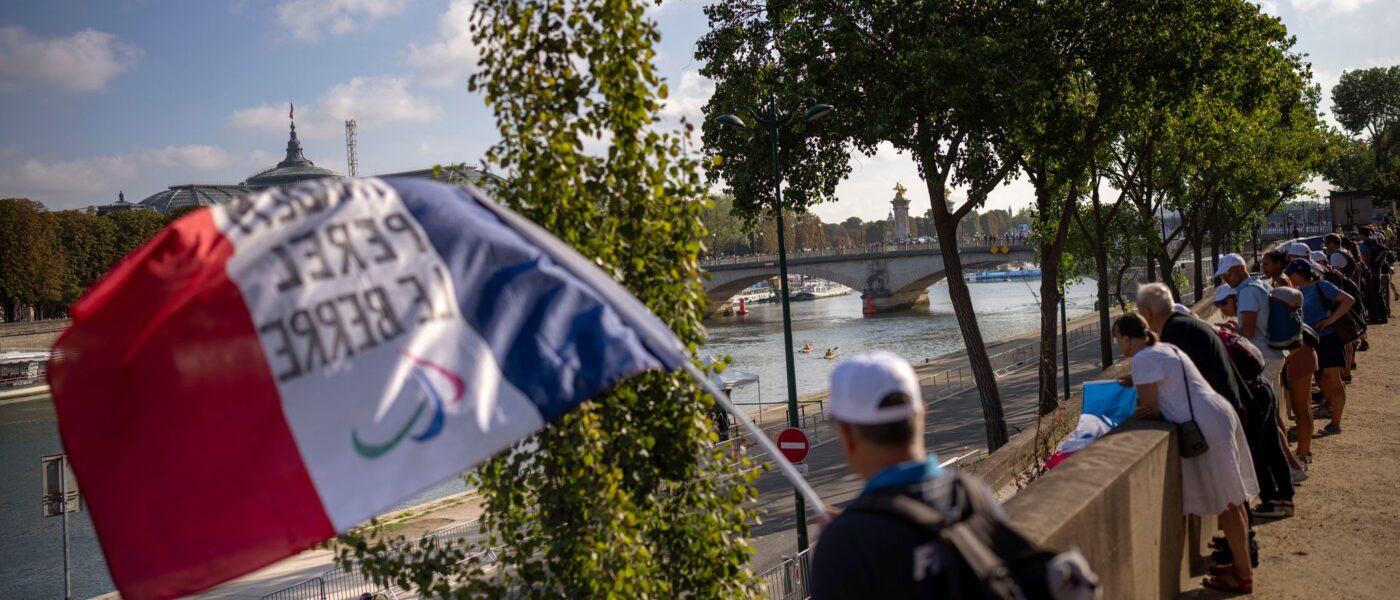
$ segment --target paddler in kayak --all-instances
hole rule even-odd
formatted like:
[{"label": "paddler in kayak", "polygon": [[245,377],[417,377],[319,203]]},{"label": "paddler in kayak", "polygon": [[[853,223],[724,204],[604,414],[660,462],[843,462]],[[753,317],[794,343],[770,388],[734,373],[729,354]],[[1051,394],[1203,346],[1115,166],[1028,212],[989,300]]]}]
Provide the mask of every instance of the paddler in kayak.
[{"label": "paddler in kayak", "polygon": [[810,343],[806,343],[800,351],[802,353],[809,353],[813,352],[813,348]]}]

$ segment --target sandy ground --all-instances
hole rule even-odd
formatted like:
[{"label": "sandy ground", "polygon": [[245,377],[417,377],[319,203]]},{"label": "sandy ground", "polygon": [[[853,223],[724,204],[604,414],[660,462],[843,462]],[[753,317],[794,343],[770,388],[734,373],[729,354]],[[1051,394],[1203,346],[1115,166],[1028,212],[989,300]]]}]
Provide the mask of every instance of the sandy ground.
[{"label": "sandy ground", "polygon": [[[1389,325],[1372,325],[1369,332],[1371,350],[1357,355],[1358,368],[1349,387],[1341,434],[1314,441],[1314,460],[1309,479],[1298,487],[1295,498],[1297,513],[1291,518],[1256,524],[1261,563],[1254,573],[1254,597],[1312,599],[1325,598],[1368,599],[1400,598],[1400,437],[1396,436],[1400,419],[1400,326],[1394,318]],[[1200,589],[1198,577],[1195,588],[1182,594],[1182,598],[1201,599],[1229,597],[1214,591]]]}]

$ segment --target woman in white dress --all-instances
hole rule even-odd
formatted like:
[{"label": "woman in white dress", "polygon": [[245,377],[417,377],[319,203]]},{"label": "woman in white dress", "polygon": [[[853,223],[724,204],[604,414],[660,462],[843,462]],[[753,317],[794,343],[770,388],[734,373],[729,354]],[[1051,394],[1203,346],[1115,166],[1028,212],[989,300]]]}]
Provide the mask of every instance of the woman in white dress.
[{"label": "woman in white dress", "polygon": [[1183,499],[1183,512],[1203,516],[1217,514],[1234,558],[1233,565],[1217,565],[1202,584],[1216,589],[1238,593],[1252,593],[1252,572],[1248,550],[1246,505],[1259,491],[1245,436],[1237,416],[1227,400],[1215,392],[1186,355],[1170,344],[1160,343],[1143,318],[1135,313],[1122,316],[1113,324],[1113,335],[1125,357],[1131,358],[1131,381],[1125,383],[1136,387],[1138,398],[1138,416],[1160,418],[1176,423],[1183,423],[1195,419],[1206,440],[1209,449],[1199,456],[1181,459]]}]

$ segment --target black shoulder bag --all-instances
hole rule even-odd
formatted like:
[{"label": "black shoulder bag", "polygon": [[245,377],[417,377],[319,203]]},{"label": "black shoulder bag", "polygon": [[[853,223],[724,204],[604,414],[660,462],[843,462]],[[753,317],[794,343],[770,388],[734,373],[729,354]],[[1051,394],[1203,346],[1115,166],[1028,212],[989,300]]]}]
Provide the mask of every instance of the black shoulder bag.
[{"label": "black shoulder bag", "polygon": [[1209,447],[1203,432],[1194,417],[1194,408],[1190,385],[1185,368],[1185,361],[1190,360],[1181,354],[1179,350],[1173,349],[1181,364],[1183,382],[1188,400],[1188,409],[1192,418],[1188,421],[1177,425],[1179,448],[1180,455],[1184,458],[1192,458],[1203,454],[1208,451]]}]

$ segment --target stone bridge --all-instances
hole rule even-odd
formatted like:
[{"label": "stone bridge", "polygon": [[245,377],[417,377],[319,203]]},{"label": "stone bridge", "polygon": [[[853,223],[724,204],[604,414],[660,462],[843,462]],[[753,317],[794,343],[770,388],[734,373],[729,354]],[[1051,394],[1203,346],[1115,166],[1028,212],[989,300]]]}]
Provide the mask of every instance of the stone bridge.
[{"label": "stone bridge", "polygon": [[[815,277],[841,284],[861,292],[863,298],[868,298],[877,312],[906,309],[928,301],[927,288],[947,276],[938,244],[910,244],[828,250],[788,254],[788,273]],[[712,305],[717,311],[724,311],[731,297],[761,280],[778,276],[777,258],[774,254],[702,261],[701,265],[711,276],[705,285]],[[1035,261],[1035,248],[1027,245],[991,246],[960,246],[963,266],[969,273],[1006,264]]]}]

